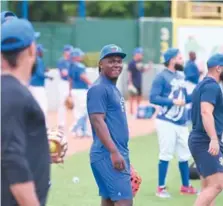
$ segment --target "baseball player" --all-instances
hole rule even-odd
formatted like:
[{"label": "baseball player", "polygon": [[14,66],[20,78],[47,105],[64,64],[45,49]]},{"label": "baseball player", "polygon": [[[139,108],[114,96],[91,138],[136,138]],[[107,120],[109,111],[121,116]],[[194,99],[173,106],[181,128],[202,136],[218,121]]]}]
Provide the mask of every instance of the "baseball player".
[{"label": "baseball player", "polygon": [[143,59],[143,49],[141,48],[136,48],[133,52],[133,58],[128,65],[128,87],[130,94],[130,114],[133,115],[134,106],[133,105],[136,100],[137,106],[137,107],[139,106],[142,98],[142,73],[143,73],[149,70],[150,67],[149,66],[145,66],[142,61]]},{"label": "baseball player", "polygon": [[188,161],[191,156],[188,146],[188,141],[189,133],[188,129],[186,125],[187,117],[187,112],[185,109],[185,104],[190,102],[191,98],[186,91],[184,78],[179,72],[183,71],[183,61],[182,56],[179,50],[174,48],[172,48],[167,50],[164,54],[164,62],[165,68],[162,72],[158,74],[153,82],[151,91],[150,96],[150,102],[161,107],[158,115],[156,121],[156,128],[158,136],[159,144],[159,158],[158,175],[159,179],[157,192],[156,195],[162,198],[169,198],[170,196],[166,188],[165,183],[169,162],[173,157],[175,150],[179,160],[179,168],[181,176],[182,182],[182,186],[180,190],[181,194],[196,194],[196,190],[189,184],[189,170]]},{"label": "baseball player", "polygon": [[28,86],[32,71],[35,69],[34,64],[36,60],[36,50],[34,29],[29,21],[21,19],[16,19],[6,23],[1,26],[1,61],[2,65],[1,84],[1,173],[1,204],[7,206],[17,205],[30,206],[45,206],[49,187],[50,171],[50,164],[49,148],[46,130],[44,115],[38,104],[28,89]]},{"label": "baseball player", "polygon": [[35,73],[32,74],[32,77],[30,83],[30,90],[32,94],[36,100],[39,104],[44,113],[46,120],[47,118],[47,111],[48,105],[46,92],[45,87],[45,79],[47,78],[51,80],[52,80],[52,77],[50,77],[45,74],[46,70],[46,68],[42,58],[43,56],[44,49],[42,45],[40,44],[38,45],[37,46],[37,58],[35,66],[36,66],[36,70]]},{"label": "baseball player", "polygon": [[87,96],[87,107],[93,134],[93,142],[90,153],[90,161],[93,174],[99,189],[99,194],[102,198],[101,205],[106,206],[114,205],[119,206],[133,206],[133,200],[130,176],[130,166],[128,145],[129,137],[128,125],[126,116],[125,105],[125,100],[116,86],[117,79],[122,71],[122,60],[126,55],[119,46],[111,44],[103,47],[101,51],[99,64],[100,76],[89,90]]},{"label": "baseball player", "polygon": [[60,75],[59,92],[59,100],[58,119],[58,125],[60,128],[64,128],[66,123],[66,108],[64,104],[67,97],[68,97],[69,93],[69,83],[68,79],[70,63],[71,63],[70,58],[70,54],[73,49],[74,48],[70,45],[65,45],[63,49],[63,57],[60,58],[57,64],[57,67],[59,71]]},{"label": "baseball player", "polygon": [[89,136],[90,134],[91,133],[87,130],[89,129],[87,125],[87,113],[86,104],[87,92],[88,88],[91,83],[89,79],[86,74],[86,69],[83,63],[81,63],[83,59],[84,55],[84,52],[78,48],[76,48],[72,51],[71,55],[72,63],[70,67],[69,73],[70,83],[70,95],[71,95],[73,99],[74,105],[73,113],[75,122],[72,127],[71,130],[72,133],[78,136]]},{"label": "baseball player", "polygon": [[219,83],[223,81],[223,54],[216,54],[209,58],[207,63],[208,71],[207,75],[198,85],[195,89],[193,93],[192,110],[192,119],[193,127],[189,139],[189,148],[197,166],[198,172],[199,172],[202,184],[202,190],[197,199],[194,206],[200,206],[207,205],[212,206],[216,197],[223,189],[223,143],[221,140],[223,133],[223,95]]}]

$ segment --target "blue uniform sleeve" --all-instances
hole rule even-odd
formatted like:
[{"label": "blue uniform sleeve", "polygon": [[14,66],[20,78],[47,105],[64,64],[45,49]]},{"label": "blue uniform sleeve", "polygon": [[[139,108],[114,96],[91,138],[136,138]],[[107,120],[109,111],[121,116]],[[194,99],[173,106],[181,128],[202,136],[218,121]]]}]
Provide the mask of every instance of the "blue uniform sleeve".
[{"label": "blue uniform sleeve", "polygon": [[173,104],[173,100],[166,97],[163,97],[162,94],[163,90],[165,87],[165,81],[161,75],[158,75],[153,82],[152,87],[150,92],[150,96],[149,98],[151,103],[154,104],[162,106],[172,106]]},{"label": "blue uniform sleeve", "polygon": [[219,87],[216,83],[211,83],[213,84],[208,84],[204,86],[202,91],[201,94],[201,102],[207,102],[212,104],[215,105],[217,101],[218,97],[221,92],[220,88]]},{"label": "blue uniform sleeve", "polygon": [[108,97],[107,92],[105,87],[100,85],[97,85],[90,88],[87,94],[87,108],[89,116],[91,114],[99,113],[104,114],[105,114],[107,110],[108,101]]},{"label": "blue uniform sleeve", "polygon": [[200,81],[199,80],[200,75],[199,70],[196,64],[194,63],[189,62],[189,63],[186,64],[184,71],[185,76],[185,80],[189,81],[196,84]]},{"label": "blue uniform sleeve", "polygon": [[45,67],[44,63],[42,59],[38,58],[37,61],[37,68],[36,75],[42,78],[46,78],[45,73]]}]

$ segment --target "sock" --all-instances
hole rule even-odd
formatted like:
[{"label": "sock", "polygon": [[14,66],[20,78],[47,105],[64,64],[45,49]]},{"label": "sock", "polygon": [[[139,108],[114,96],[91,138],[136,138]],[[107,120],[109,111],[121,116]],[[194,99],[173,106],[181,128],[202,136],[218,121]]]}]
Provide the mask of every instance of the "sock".
[{"label": "sock", "polygon": [[181,176],[183,186],[188,187],[189,185],[189,168],[188,161],[184,161],[186,162],[179,162],[179,168]]},{"label": "sock", "polygon": [[159,186],[159,187],[163,187],[165,186],[165,182],[167,173],[168,167],[169,162],[168,161],[160,160],[159,163],[158,168],[159,184],[158,182]]}]

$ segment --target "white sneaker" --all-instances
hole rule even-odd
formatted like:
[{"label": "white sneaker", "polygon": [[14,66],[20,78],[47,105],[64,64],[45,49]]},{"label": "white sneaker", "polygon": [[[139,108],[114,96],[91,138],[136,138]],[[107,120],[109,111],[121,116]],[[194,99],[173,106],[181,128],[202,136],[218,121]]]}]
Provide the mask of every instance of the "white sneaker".
[{"label": "white sneaker", "polygon": [[156,194],[157,197],[164,198],[171,198],[171,195],[170,195],[165,187],[164,188],[158,187]]}]

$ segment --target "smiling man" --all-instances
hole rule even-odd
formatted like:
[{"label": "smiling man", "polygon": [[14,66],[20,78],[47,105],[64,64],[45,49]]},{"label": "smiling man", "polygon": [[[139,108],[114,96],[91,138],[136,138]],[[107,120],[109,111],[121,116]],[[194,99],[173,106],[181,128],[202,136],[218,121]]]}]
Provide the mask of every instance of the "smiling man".
[{"label": "smiling man", "polygon": [[98,79],[89,90],[87,96],[87,107],[93,134],[93,143],[91,148],[90,157],[92,171],[99,189],[99,194],[102,198],[101,206],[132,206],[133,204],[132,197],[133,199],[130,176],[130,166],[128,145],[129,137],[128,125],[126,116],[124,99],[119,90],[117,89],[116,84],[118,78],[122,71],[123,65],[122,60],[126,55],[119,46],[111,44],[104,47],[101,51],[99,66],[100,75]]}]

